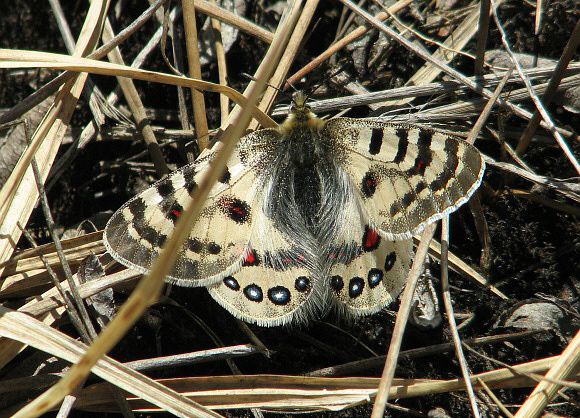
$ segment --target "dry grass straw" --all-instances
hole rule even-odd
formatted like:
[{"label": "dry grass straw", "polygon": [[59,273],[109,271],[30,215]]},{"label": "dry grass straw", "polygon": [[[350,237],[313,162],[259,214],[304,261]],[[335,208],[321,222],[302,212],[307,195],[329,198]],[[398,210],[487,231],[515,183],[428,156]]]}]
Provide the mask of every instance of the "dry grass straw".
[{"label": "dry grass straw", "polygon": [[[317,1],[308,0],[304,6],[297,0],[274,35],[250,22],[205,1],[188,2],[200,11],[272,44],[268,53],[244,96],[225,86],[225,56],[219,51],[220,85],[189,78],[126,67],[118,50],[109,54],[110,63],[84,58],[93,51],[102,31],[106,41],[114,36],[105,18],[108,2],[94,0],[91,5],[73,56],[32,51],[0,50],[0,68],[48,68],[72,71],[76,74],[60,88],[52,107],[32,137],[32,142],[0,194],[0,230],[4,236],[0,243],[0,269],[6,277],[0,289],[0,297],[34,295],[34,299],[15,311],[0,307],[0,367],[6,365],[27,344],[75,364],[66,377],[35,401],[26,406],[14,416],[35,416],[53,407],[92,372],[126,391],[132,408],[144,411],[165,410],[180,416],[220,416],[210,409],[259,408],[287,411],[339,410],[376,399],[373,416],[382,416],[386,400],[463,390],[467,379],[476,390],[521,387],[537,384],[527,374],[548,372],[546,381],[541,379],[532,394],[515,416],[538,416],[565,380],[577,379],[580,360],[580,333],[559,356],[470,376],[464,366],[465,379],[438,381],[393,378],[406,318],[404,311],[400,311],[382,379],[360,378],[329,378],[282,376],[240,376],[169,379],[160,384],[105,356],[148,305],[155,301],[164,277],[186,236],[207,194],[252,115],[257,119],[251,126],[273,127],[275,123],[265,114],[271,107],[275,93],[270,88],[255,110],[264,80],[280,87],[284,81],[310,23]],[[226,133],[225,145],[207,179],[200,186],[192,207],[181,218],[163,253],[149,275],[142,280],[114,320],[89,347],[48,326],[63,313],[62,299],[53,287],[38,296],[38,289],[47,285],[46,271],[36,255],[43,252],[51,266],[58,266],[51,244],[10,258],[20,235],[18,224],[26,225],[38,196],[29,165],[34,155],[40,166],[41,176],[45,180],[86,79],[88,73],[117,76],[134,117],[145,121],[144,111],[131,80],[138,79],[193,88],[196,133],[207,138],[207,125],[201,91],[217,92],[240,105],[226,118],[227,101],[221,104],[223,127],[237,121]],[[410,79],[420,89],[444,72],[485,97],[478,103],[462,103],[433,110],[430,116],[464,112],[471,117],[487,103],[486,114],[496,100],[519,116],[530,119],[533,115],[513,103],[520,99],[530,97],[530,87],[511,93],[509,101],[500,97],[503,83],[493,93],[446,66],[478,32],[487,32],[487,7],[473,8],[435,54],[429,56],[380,21],[408,5],[409,1],[399,2],[375,19],[346,0],[345,4],[375,27],[388,33],[429,62]],[[81,390],[75,407],[93,411],[118,411],[105,386],[98,384]],[[92,235],[63,242],[67,259],[73,266],[88,254],[103,252],[99,232]],[[568,197],[578,197],[577,185],[557,182],[532,172],[516,154],[521,168],[511,164],[490,162],[525,178],[552,187]],[[107,288],[133,282],[138,275],[127,270],[78,286],[80,296],[85,298]],[[446,242],[443,238],[442,262],[464,275],[478,281],[500,297],[505,297],[500,291],[488,285],[484,277],[453,254],[446,255]],[[362,27],[345,37],[290,79],[298,78],[369,29]],[[188,62],[193,75],[200,75],[196,41],[188,37]],[[194,9],[185,9],[186,28],[194,32]],[[565,212],[567,206],[543,197],[540,203]],[[143,135],[149,143],[156,143],[150,125],[144,124]],[[479,41],[476,55],[477,69],[483,64],[483,50]],[[544,126],[550,127],[557,138],[558,132],[538,107]],[[411,102],[409,98],[388,101],[389,106]],[[440,244],[432,241],[430,252],[441,254]],[[438,82],[423,94],[431,94],[442,85]],[[408,285],[403,301],[410,297],[413,286]],[[422,256],[418,256],[413,272],[417,273]],[[477,416],[477,406],[471,394],[473,412]],[[415,97],[417,93],[409,88],[402,91]],[[550,92],[558,82],[543,86]],[[518,150],[523,153],[527,144],[523,141]],[[578,43],[577,35],[570,40],[572,46]],[[427,252],[427,238],[420,248]],[[402,310],[410,308],[410,303],[403,302]],[[578,213],[575,207],[569,205],[569,212]],[[369,99],[385,103],[384,97]],[[161,158],[159,172],[164,172]]]}]

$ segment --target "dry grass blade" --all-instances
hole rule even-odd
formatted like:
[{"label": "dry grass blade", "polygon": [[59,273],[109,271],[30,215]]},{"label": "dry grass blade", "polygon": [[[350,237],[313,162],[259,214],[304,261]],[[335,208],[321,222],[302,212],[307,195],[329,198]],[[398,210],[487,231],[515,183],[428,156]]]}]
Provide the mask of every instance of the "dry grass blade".
[{"label": "dry grass blade", "polygon": [[490,0],[481,0],[480,5],[478,28],[478,36],[476,50],[476,58],[474,64],[474,73],[477,77],[483,75],[483,70],[484,58],[489,27],[490,13]]},{"label": "dry grass blade", "polygon": [[216,5],[209,1],[203,0],[196,0],[195,5],[196,9],[205,14],[237,28],[246,33],[268,43],[272,43],[274,36],[271,32],[257,25],[250,21]]},{"label": "dry grass blade", "polygon": [[[350,407],[357,403],[368,402],[369,397],[374,396],[380,379],[364,377],[340,377],[334,378],[273,375],[255,375],[253,376],[223,376],[191,377],[159,380],[164,385],[189,397],[202,405],[215,409],[232,409],[262,407],[269,410],[301,412],[340,410]],[[483,388],[479,381],[491,388],[528,387],[533,385],[535,381],[517,373],[543,373],[556,362],[556,357],[538,361],[490,371],[471,376],[471,382],[478,390]],[[439,380],[425,379],[399,379],[395,378],[388,397],[402,399],[465,390],[465,385],[462,379]],[[110,395],[103,384],[96,384],[86,388],[81,392],[77,406],[81,409],[89,411],[117,412]],[[132,397],[130,402],[134,410],[145,412],[155,410],[151,404]]]},{"label": "dry grass blade", "polygon": [[[115,385],[179,416],[192,416],[219,417],[220,415],[206,409],[162,385],[136,372],[109,358],[102,358],[92,371],[99,376]],[[81,343],[49,327],[25,314],[0,308],[0,333],[4,336],[27,344],[77,364],[82,361],[82,357],[86,351],[87,347]],[[40,415],[40,410],[31,409],[33,402],[14,415],[15,417],[36,416]],[[52,398],[48,404],[43,405],[44,412],[56,403]]]},{"label": "dry grass blade", "polygon": [[[43,266],[42,261],[37,257],[41,254],[45,256],[52,267],[56,266],[58,262],[54,243],[49,243],[36,248],[23,251],[18,253],[4,263],[0,264],[0,268],[3,269],[3,275],[14,274],[40,268]],[[104,249],[102,242],[102,231],[89,234],[61,241],[66,256],[69,262],[78,263],[87,255],[94,253],[101,253]]]},{"label": "dry grass blade", "polygon": [[448,265],[449,229],[449,216],[442,219],[441,246],[441,284],[444,303],[455,349],[457,358],[460,364],[463,377],[465,381],[473,415],[477,418],[481,416],[478,409],[473,389],[471,382],[467,363],[461,347],[461,342],[457,328],[453,311],[453,307],[449,290]]},{"label": "dry grass blade", "polygon": [[[182,2],[183,16],[185,31],[187,60],[189,67],[189,74],[192,79],[201,79],[201,70],[200,57],[198,47],[198,40],[194,1]],[[205,149],[209,143],[208,126],[206,116],[205,100],[202,92],[192,88],[192,100],[193,104],[194,120],[196,135],[200,149]]]},{"label": "dry grass blade", "polygon": [[[561,380],[571,380],[577,378],[578,371],[580,370],[580,330],[571,342],[558,358],[557,362],[552,367],[545,378]],[[546,380],[542,380],[536,387],[516,414],[515,418],[532,417],[537,417],[542,413],[550,400],[554,397],[561,386],[559,384]]]},{"label": "dry grass blade", "polygon": [[[220,21],[216,18],[212,18],[211,22],[215,37],[214,44],[218,67],[219,85],[227,85],[227,65],[224,47],[222,42],[221,27]],[[220,96],[220,112],[222,125],[226,121],[229,110],[229,101],[227,96]],[[215,0],[213,0],[213,4],[215,4]]]},{"label": "dry grass blade", "polygon": [[[199,90],[224,94],[241,106],[247,107],[247,99],[236,91],[226,86],[222,86],[208,82],[156,72],[137,69],[130,67],[89,59],[73,57],[66,55],[32,51],[0,49],[0,68],[50,68],[115,76],[127,77],[146,81],[191,87]],[[264,126],[270,127],[277,126],[275,122],[261,111],[254,109],[254,116]]]}]

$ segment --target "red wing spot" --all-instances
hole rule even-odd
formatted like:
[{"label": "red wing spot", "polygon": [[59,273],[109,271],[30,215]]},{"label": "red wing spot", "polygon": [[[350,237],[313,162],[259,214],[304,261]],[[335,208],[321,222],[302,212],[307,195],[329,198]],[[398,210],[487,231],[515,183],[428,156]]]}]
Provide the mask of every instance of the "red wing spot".
[{"label": "red wing spot", "polygon": [[369,226],[365,226],[365,232],[363,236],[363,249],[366,251],[371,251],[376,249],[379,245],[381,237],[378,234],[377,230],[369,228]]},{"label": "red wing spot", "polygon": [[244,263],[251,263],[255,262],[255,256],[252,252],[248,252],[245,257],[244,259]]},{"label": "red wing spot", "polygon": [[167,208],[163,205],[162,210],[166,211],[166,218],[175,223],[177,220],[181,215],[183,211],[183,209],[179,203],[175,202],[174,202]]},{"label": "red wing spot", "polygon": [[426,167],[426,162],[424,159],[420,158],[415,161],[415,168],[419,173],[423,174]]},{"label": "red wing spot", "polygon": [[249,205],[245,202],[237,198],[225,197],[220,199],[219,203],[220,207],[225,214],[231,219],[236,222],[241,224],[247,222],[249,218],[250,214],[250,209]]},{"label": "red wing spot", "polygon": [[258,261],[257,253],[253,250],[248,248],[245,253],[242,261],[242,265],[245,266],[255,266],[259,264],[259,259]]},{"label": "red wing spot", "polygon": [[361,190],[364,196],[368,198],[373,196],[376,190],[377,184],[377,179],[373,171],[368,171],[365,175],[362,180],[361,186]]}]

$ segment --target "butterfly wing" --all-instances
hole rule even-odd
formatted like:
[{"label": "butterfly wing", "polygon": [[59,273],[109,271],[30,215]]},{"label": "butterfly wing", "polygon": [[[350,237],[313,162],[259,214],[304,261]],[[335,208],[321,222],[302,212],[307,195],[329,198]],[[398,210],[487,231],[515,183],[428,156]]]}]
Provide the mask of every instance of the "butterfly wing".
[{"label": "butterfly wing", "polygon": [[391,241],[380,236],[376,230],[367,229],[364,234],[368,244],[374,244],[367,250],[363,249],[356,258],[349,263],[335,263],[332,267],[329,274],[330,286],[330,293],[334,299],[337,311],[345,316],[357,316],[373,314],[387,306],[398,296],[406,282],[411,257],[412,241],[408,240]]},{"label": "butterfly wing", "polygon": [[311,263],[312,259],[304,256],[303,247],[297,246],[289,236],[275,226],[271,218],[264,213],[266,205],[262,202],[257,211],[241,268],[212,285],[208,286],[209,292],[216,301],[236,317],[263,326],[276,326],[291,322],[304,322],[314,315],[314,311],[318,308],[316,304],[319,298],[313,297],[321,292],[317,289],[322,285],[312,274],[315,268]]},{"label": "butterfly wing", "polygon": [[[393,241],[384,238],[381,231],[377,229],[375,221],[370,217],[348,174],[342,167],[337,166],[334,177],[340,180],[333,187],[334,193],[322,205],[332,207],[333,213],[322,217],[322,224],[326,225],[329,220],[334,224],[322,229],[330,232],[325,235],[328,240],[326,258],[325,290],[330,303],[343,316],[356,316],[372,314],[390,304],[397,296],[405,284],[409,267],[412,246],[410,240]],[[334,201],[338,196],[340,201],[338,206]]]},{"label": "butterfly wing", "polygon": [[[211,191],[198,220],[181,250],[177,261],[168,275],[168,281],[187,286],[200,286],[212,283],[240,268],[244,254],[252,229],[253,220],[255,216],[254,201],[259,194],[261,165],[267,157],[268,145],[279,139],[279,134],[273,128],[246,135],[241,139],[218,182]],[[172,173],[130,200],[113,215],[105,228],[104,243],[111,255],[121,264],[142,272],[147,272],[185,207],[189,205],[192,195],[220,146],[220,142],[204,156]]]},{"label": "butterfly wing", "polygon": [[426,224],[442,218],[466,202],[480,184],[484,169],[484,160],[475,147],[455,137],[439,132],[412,126],[395,125],[367,120],[337,118],[326,123],[322,135],[345,154],[342,164],[363,201],[364,208],[386,239],[406,239],[421,231]]}]

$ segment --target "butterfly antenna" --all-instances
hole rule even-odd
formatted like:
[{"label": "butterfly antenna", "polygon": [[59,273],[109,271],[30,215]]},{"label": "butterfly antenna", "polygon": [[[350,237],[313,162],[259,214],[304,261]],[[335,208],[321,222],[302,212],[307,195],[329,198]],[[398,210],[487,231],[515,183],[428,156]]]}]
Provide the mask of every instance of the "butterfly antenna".
[{"label": "butterfly antenna", "polygon": [[305,96],[305,100],[308,100],[320,87],[326,83],[331,79],[345,70],[345,66],[341,66],[335,71],[326,77],[319,83]]},{"label": "butterfly antenna", "polygon": [[[286,97],[292,102],[294,102],[294,101],[293,97],[282,89],[267,82],[266,81],[266,85],[274,89]],[[246,73],[241,73],[242,76],[253,81],[257,81],[257,79],[251,75]],[[294,87],[294,86],[290,84],[293,88],[297,91]]]}]

